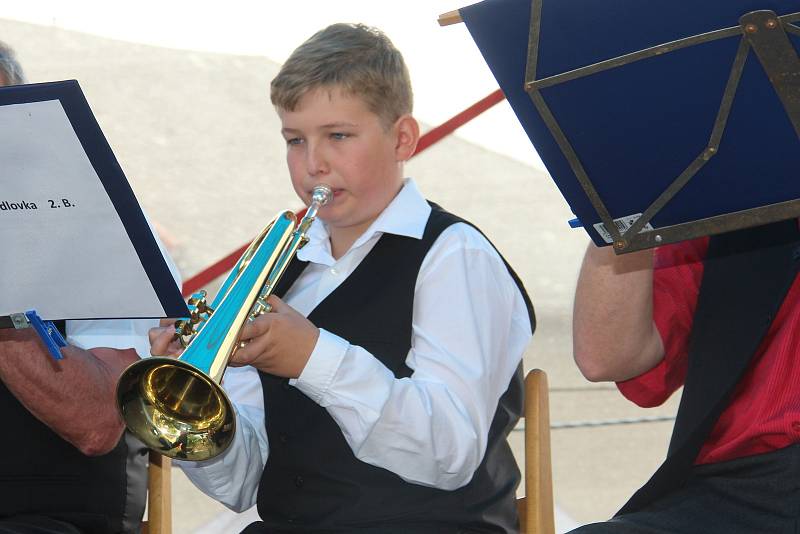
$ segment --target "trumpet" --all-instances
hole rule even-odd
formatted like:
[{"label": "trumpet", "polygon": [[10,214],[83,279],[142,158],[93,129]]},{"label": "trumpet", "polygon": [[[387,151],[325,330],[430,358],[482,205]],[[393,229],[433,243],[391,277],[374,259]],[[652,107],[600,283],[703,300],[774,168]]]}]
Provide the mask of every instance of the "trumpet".
[{"label": "trumpet", "polygon": [[308,240],[307,233],[320,208],[332,199],[332,189],[323,183],[313,189],[311,203],[299,224],[294,213],[288,210],[279,213],[251,243],[221,287],[213,303],[207,306],[204,291],[189,299],[190,319],[176,322],[176,335],[185,349],[179,358],[161,357],[146,358],[132,364],[122,373],[116,388],[117,407],[128,429],[148,447],[170,458],[197,461],[213,458],[227,449],[235,434],[235,415],[231,402],[220,384],[229,360],[240,344],[241,331],[247,321],[271,310],[267,300],[295,254]]}]

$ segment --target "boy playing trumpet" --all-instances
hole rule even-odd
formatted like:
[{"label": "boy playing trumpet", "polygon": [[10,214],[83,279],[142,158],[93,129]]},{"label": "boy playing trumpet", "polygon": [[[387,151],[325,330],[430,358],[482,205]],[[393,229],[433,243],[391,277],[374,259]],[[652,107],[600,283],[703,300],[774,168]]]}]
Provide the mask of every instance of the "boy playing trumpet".
[{"label": "boy playing trumpet", "polygon": [[[403,178],[403,163],[414,154],[420,127],[412,116],[412,90],[403,58],[383,33],[361,25],[337,24],[320,31],[294,51],[271,84],[271,97],[280,118],[293,188],[307,205],[314,186],[328,184],[334,197],[321,208],[305,245],[288,269],[270,302],[274,309],[246,326],[241,337],[245,344],[230,362],[259,377],[265,405],[237,404],[238,431],[228,451],[207,462],[181,466],[197,486],[232,509],[243,510],[257,502],[262,522],[248,526],[247,533],[286,531],[455,532],[514,532],[518,527],[514,496],[520,475],[506,438],[522,412],[522,355],[532,335],[534,317],[530,302],[515,274],[478,229],[422,198],[413,180]],[[166,352],[170,334],[154,332],[153,354]],[[226,385],[234,401],[240,386]]]}]

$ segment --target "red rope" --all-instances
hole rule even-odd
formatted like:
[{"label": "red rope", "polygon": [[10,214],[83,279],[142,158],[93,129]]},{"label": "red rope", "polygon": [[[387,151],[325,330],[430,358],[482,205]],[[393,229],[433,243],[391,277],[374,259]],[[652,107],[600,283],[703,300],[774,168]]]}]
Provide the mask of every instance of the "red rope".
[{"label": "red rope", "polygon": [[[498,89],[445,122],[422,135],[419,140],[415,152],[412,157],[427,149],[454,131],[501,101],[505,98],[502,91]],[[184,296],[188,296],[231,269],[249,244],[248,243],[223,258],[187,280],[183,283],[182,292]],[[302,217],[302,209],[297,216]]]},{"label": "red rope", "polygon": [[458,128],[505,99],[504,95],[499,88],[496,91],[485,97],[471,106],[440,125],[427,132],[420,138],[414,155],[418,154],[448,135]]}]

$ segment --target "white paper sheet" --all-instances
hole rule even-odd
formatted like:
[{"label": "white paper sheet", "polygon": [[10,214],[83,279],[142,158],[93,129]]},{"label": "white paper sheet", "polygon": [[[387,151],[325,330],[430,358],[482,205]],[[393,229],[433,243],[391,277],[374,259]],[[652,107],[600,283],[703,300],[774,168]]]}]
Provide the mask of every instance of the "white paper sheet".
[{"label": "white paper sheet", "polygon": [[35,309],[44,319],[61,319],[143,317],[163,317],[165,313],[121,220],[82,146],[59,100],[0,106],[0,316]]}]

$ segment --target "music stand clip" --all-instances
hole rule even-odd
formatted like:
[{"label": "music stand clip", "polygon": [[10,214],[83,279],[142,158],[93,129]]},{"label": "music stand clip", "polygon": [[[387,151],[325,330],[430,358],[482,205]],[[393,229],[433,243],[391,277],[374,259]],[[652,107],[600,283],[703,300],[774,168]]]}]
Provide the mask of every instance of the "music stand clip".
[{"label": "music stand clip", "polygon": [[46,321],[41,318],[34,309],[23,313],[13,313],[8,316],[11,324],[6,323],[2,326],[12,327],[16,329],[23,329],[31,327],[35,330],[49,352],[55,360],[61,360],[63,357],[60,351],[60,347],[65,347],[67,343],[52,321]]}]

